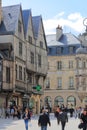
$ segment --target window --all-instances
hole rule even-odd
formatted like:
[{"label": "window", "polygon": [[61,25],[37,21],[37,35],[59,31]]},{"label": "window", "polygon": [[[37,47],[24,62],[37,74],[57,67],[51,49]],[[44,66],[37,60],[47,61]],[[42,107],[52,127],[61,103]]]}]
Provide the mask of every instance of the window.
[{"label": "window", "polygon": [[73,77],[69,77],[69,88],[73,88],[74,86],[74,78]]},{"label": "window", "polygon": [[77,68],[82,68],[82,61],[81,60],[77,60]]},{"label": "window", "polygon": [[37,86],[39,83],[39,76],[36,76],[35,79]]},{"label": "window", "polygon": [[28,41],[31,45],[32,43],[32,37],[30,36],[28,36]]},{"label": "window", "polygon": [[32,52],[30,53],[31,57],[31,64],[34,64],[34,53]]},{"label": "window", "polygon": [[21,25],[21,21],[19,19],[18,24],[18,32],[20,33],[22,30]]},{"label": "window", "polygon": [[81,82],[82,85],[86,85],[86,78],[84,77],[82,77]]},{"label": "window", "polygon": [[64,100],[61,96],[57,96],[54,101],[54,105],[57,106],[59,105],[61,108],[61,104],[64,104]]},{"label": "window", "polygon": [[76,77],[76,87],[78,90],[79,86],[79,77]]},{"label": "window", "polygon": [[19,55],[22,56],[22,44],[23,43],[19,42]]},{"label": "window", "polygon": [[8,67],[6,67],[6,82],[9,83],[10,83],[10,68]]},{"label": "window", "polygon": [[69,96],[67,99],[68,108],[69,107],[77,106],[76,105],[76,98],[72,96]]},{"label": "window", "polygon": [[38,54],[38,66],[41,67],[41,55]]},{"label": "window", "polygon": [[52,104],[51,97],[50,96],[46,96],[44,100],[45,102],[45,106],[48,106],[46,107],[51,108]]},{"label": "window", "polygon": [[73,61],[69,61],[69,69],[73,68]]},{"label": "window", "polygon": [[60,76],[58,79],[58,89],[61,89],[62,87],[62,78]]},{"label": "window", "polygon": [[69,49],[69,53],[72,54],[74,53],[74,47],[70,46]]},{"label": "window", "polygon": [[43,43],[44,42],[40,41],[40,47],[43,48]]},{"label": "window", "polygon": [[56,53],[59,54],[63,53],[63,48],[61,47],[57,47]]},{"label": "window", "polygon": [[87,68],[86,67],[86,63],[87,62],[83,61],[83,69]]},{"label": "window", "polygon": [[24,67],[24,82],[26,79],[26,69]]},{"label": "window", "polygon": [[62,61],[58,61],[57,64],[57,69],[60,70],[62,69]]},{"label": "window", "polygon": [[16,64],[15,69],[16,74],[15,75],[17,80],[17,66]]},{"label": "window", "polygon": [[87,95],[83,100],[86,105],[87,105]]},{"label": "window", "polygon": [[79,60],[77,60],[76,63],[76,68],[79,68]]},{"label": "window", "polygon": [[79,62],[79,68],[82,68],[82,61],[79,60],[78,64]]},{"label": "window", "polygon": [[28,82],[31,83],[32,83],[32,74],[30,73],[28,73]]},{"label": "window", "polygon": [[22,68],[23,67],[19,66],[19,80],[22,80]]},{"label": "window", "polygon": [[46,89],[50,88],[50,79],[48,77],[46,80]]}]

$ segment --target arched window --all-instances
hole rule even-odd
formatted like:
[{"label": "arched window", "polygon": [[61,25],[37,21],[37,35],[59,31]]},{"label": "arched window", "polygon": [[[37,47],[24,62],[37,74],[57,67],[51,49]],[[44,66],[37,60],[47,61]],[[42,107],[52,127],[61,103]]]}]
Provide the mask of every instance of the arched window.
[{"label": "arched window", "polygon": [[76,106],[76,98],[73,96],[69,96],[67,99],[67,105],[70,107]]},{"label": "arched window", "polygon": [[52,97],[48,96],[46,97],[45,98],[44,103],[45,101],[45,106],[50,107],[51,107],[51,101],[52,103],[51,98]]},{"label": "arched window", "polygon": [[64,104],[64,100],[61,96],[57,96],[54,101],[54,106],[59,106],[57,105],[62,106],[60,105]]},{"label": "arched window", "polygon": [[87,96],[86,96],[83,101],[85,103],[83,104],[87,106]]}]

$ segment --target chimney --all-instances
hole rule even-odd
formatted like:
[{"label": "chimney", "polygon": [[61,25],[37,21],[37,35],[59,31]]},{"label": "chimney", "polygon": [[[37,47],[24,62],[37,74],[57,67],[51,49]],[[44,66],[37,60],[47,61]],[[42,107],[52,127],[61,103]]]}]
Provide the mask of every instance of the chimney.
[{"label": "chimney", "polygon": [[0,23],[1,25],[2,17],[2,0],[0,0]]},{"label": "chimney", "polygon": [[56,40],[58,41],[62,35],[63,31],[62,27],[59,25],[58,26],[56,29]]}]

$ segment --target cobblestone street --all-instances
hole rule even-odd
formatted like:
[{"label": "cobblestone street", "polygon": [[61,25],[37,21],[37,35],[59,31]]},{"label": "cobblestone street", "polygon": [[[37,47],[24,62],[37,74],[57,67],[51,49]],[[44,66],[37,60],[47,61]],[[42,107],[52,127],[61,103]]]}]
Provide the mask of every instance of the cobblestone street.
[{"label": "cobblestone street", "polygon": [[[18,121],[15,117],[14,121],[13,119],[0,119],[0,130],[25,130],[24,122],[23,119],[19,120]],[[79,119],[71,118],[69,118],[69,120],[67,124],[66,123],[66,127],[65,130],[79,130],[78,127],[78,125],[80,121]],[[38,117],[33,117],[31,121],[30,123],[29,121],[29,130],[40,130],[40,128],[37,123]],[[61,125],[59,124],[58,126],[57,123],[56,118],[52,117],[51,118],[51,127],[48,126],[48,130],[61,130]]]}]

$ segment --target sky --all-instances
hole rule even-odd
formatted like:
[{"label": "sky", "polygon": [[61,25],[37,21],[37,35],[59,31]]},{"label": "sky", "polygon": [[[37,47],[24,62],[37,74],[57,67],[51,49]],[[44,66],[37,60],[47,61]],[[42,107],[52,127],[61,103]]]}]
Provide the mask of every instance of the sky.
[{"label": "sky", "polygon": [[79,34],[84,32],[86,28],[83,23],[84,19],[87,18],[87,0],[2,0],[2,6],[8,6],[12,5],[21,4],[22,8],[22,10],[27,9],[31,9],[32,13],[32,16],[36,16],[41,15],[43,20],[44,30],[45,28],[45,33],[46,35],[51,34],[55,34],[56,32],[56,28],[58,25],[62,26],[64,34],[65,33],[70,33],[70,32],[75,35],[79,35]]}]

